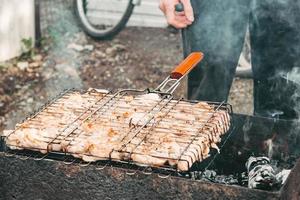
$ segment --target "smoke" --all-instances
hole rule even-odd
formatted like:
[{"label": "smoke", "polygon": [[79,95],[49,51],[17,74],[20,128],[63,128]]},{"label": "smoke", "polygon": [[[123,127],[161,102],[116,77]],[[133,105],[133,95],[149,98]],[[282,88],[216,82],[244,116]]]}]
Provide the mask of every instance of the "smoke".
[{"label": "smoke", "polygon": [[290,139],[290,141],[294,144],[296,153],[297,155],[300,154],[300,149],[298,146],[300,142],[300,95],[300,67],[294,67],[292,70],[286,73],[280,73],[286,80],[288,84],[292,85],[294,90],[293,94],[290,96],[293,106],[294,106],[293,109],[296,113],[297,115],[297,119],[295,119],[292,125],[293,126],[291,134],[289,135]]},{"label": "smoke", "polygon": [[295,112],[297,113],[298,119],[300,121],[300,87],[300,68],[298,67],[294,67],[292,70],[287,73],[286,74],[286,78],[287,82],[290,82],[290,84],[294,85],[294,93],[291,97],[292,101],[293,101],[295,106],[294,107]]},{"label": "smoke", "polygon": [[[270,101],[274,100],[275,109],[279,110],[283,108],[284,115],[293,120],[291,127],[287,127],[289,132],[290,133],[278,133],[277,142],[288,141],[290,154],[299,155],[300,131],[300,46],[300,2],[293,0],[252,0],[251,4],[252,14],[252,22],[250,22],[252,33],[256,34],[255,37],[251,37],[251,43],[254,47],[252,65],[253,63],[253,70],[259,73],[258,78],[262,78],[266,77],[273,82],[271,85],[273,87],[268,88],[274,96],[270,98]],[[271,139],[268,146],[269,153],[277,144],[272,143],[273,139]]]},{"label": "smoke", "polygon": [[85,35],[81,32],[73,12],[73,0],[47,0],[45,1],[41,1],[42,23],[45,25],[42,31],[43,35],[50,39],[50,45],[47,54],[47,60],[44,65],[43,76],[46,77],[45,84],[45,89],[49,97],[53,96],[65,89],[76,88],[82,88],[82,81],[79,76],[79,69],[84,57],[78,54],[80,53],[68,48],[69,43],[80,41],[82,43],[86,43]]},{"label": "smoke", "polygon": [[[218,85],[222,85],[232,78],[232,73],[237,64],[244,42],[245,34],[248,26],[250,36],[252,69],[256,80],[261,82],[258,84],[266,86],[260,95],[260,99],[269,106],[275,108],[274,112],[279,114],[286,109],[295,111],[293,127],[287,127],[287,131],[291,130],[291,133],[278,133],[276,139],[272,138],[266,140],[267,152],[271,158],[277,145],[285,146],[282,144],[277,144],[276,142],[290,141],[291,153],[295,153],[296,148],[299,152],[300,136],[300,38],[300,2],[296,0],[213,0],[209,1],[199,0],[194,0],[193,5],[196,15],[195,22],[188,30],[188,36],[193,42],[190,46],[190,50],[199,50],[205,52],[205,59],[200,68],[212,71],[213,77],[204,77],[202,69],[197,69],[200,73],[190,77],[191,83],[199,81],[199,76],[205,81],[203,88],[194,89],[191,93],[207,94],[213,96],[217,95]],[[249,138],[245,136],[245,141]],[[208,82],[211,78],[212,82]],[[267,132],[262,134],[270,134]]]}]

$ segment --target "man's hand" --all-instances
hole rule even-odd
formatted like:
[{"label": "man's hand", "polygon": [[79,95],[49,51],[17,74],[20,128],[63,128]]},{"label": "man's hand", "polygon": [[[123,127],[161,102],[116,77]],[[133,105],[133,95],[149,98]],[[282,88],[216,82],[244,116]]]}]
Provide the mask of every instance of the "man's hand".
[{"label": "man's hand", "polygon": [[[189,25],[191,25],[194,20],[194,16],[193,9],[191,5],[190,0],[160,0],[159,8],[160,8],[165,15],[169,24],[177,28],[184,28],[188,26]],[[175,5],[181,2],[184,6],[184,12],[176,12],[175,9]]]}]

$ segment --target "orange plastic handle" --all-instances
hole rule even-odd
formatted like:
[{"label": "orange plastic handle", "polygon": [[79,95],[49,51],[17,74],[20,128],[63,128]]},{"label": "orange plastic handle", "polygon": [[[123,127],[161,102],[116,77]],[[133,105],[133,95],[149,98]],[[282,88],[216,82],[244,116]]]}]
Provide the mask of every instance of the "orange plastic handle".
[{"label": "orange plastic handle", "polygon": [[173,79],[178,79],[185,75],[193,69],[197,64],[201,62],[204,56],[205,55],[201,52],[193,52],[174,69],[171,73],[170,77]]}]

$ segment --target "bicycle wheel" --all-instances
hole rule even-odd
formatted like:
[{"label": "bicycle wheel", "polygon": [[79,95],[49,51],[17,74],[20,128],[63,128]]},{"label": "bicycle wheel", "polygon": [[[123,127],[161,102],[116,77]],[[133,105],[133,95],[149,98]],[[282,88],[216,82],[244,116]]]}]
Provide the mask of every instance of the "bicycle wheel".
[{"label": "bicycle wheel", "polygon": [[84,31],[90,36],[96,39],[111,39],[121,31],[124,27],[128,21],[133,11],[134,7],[133,0],[74,0],[74,4],[75,12],[79,19],[81,25]]}]

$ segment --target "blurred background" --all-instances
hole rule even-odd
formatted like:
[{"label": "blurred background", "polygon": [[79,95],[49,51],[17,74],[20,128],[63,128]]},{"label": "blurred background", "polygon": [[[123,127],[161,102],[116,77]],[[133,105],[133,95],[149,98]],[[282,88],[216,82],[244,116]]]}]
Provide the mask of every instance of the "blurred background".
[{"label": "blurred background", "polygon": [[[12,128],[15,124],[65,89],[74,88],[86,89],[91,87],[105,89],[134,88],[155,88],[183,58],[181,43],[181,32],[167,25],[165,18],[158,8],[158,0],[131,0],[124,4],[108,6],[112,1],[108,1],[105,7],[97,4],[97,0],[89,1],[88,6],[83,6],[81,11],[87,16],[92,25],[99,29],[103,20],[113,24],[118,22],[128,10],[129,21],[113,35],[105,38],[91,37],[83,26],[84,18],[80,18],[78,3],[86,4],[85,0],[2,0],[0,6],[0,131],[6,128]],[[244,49],[240,59],[237,75],[231,90],[229,103],[233,105],[236,113],[252,114],[253,107],[251,71],[249,37],[246,37]],[[177,97],[186,97],[186,82],[175,93]],[[133,13],[129,12],[128,3],[132,4]],[[110,12],[114,8],[119,12]],[[90,10],[89,15],[85,13]]]}]

